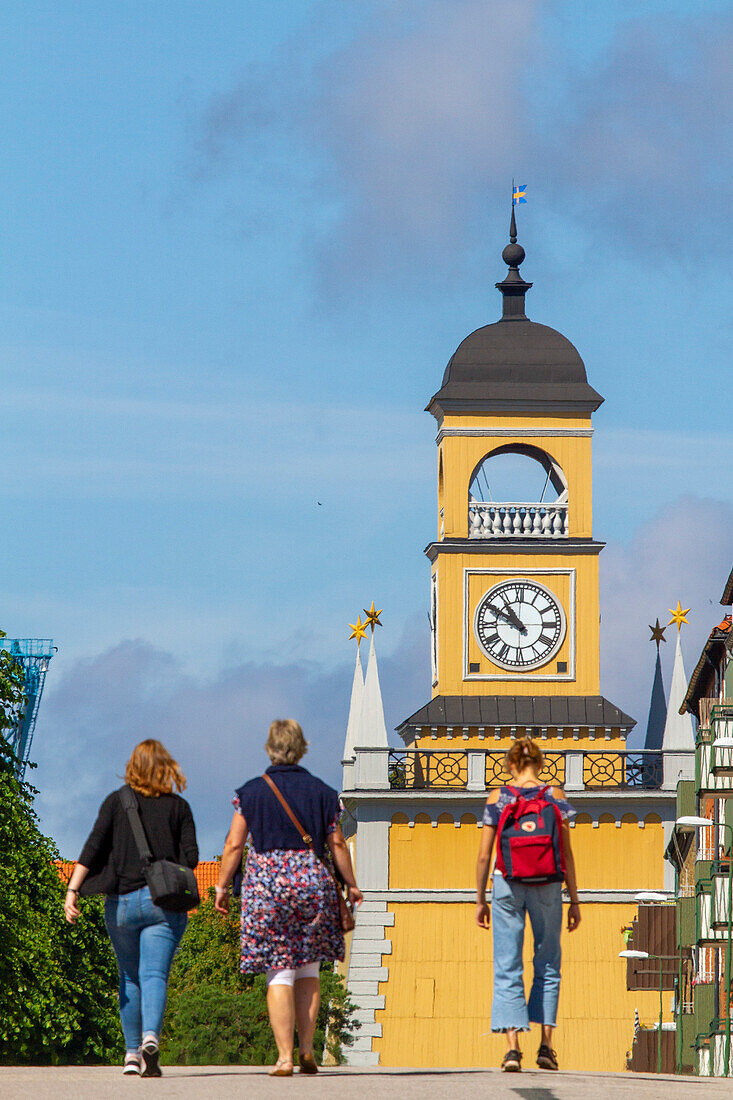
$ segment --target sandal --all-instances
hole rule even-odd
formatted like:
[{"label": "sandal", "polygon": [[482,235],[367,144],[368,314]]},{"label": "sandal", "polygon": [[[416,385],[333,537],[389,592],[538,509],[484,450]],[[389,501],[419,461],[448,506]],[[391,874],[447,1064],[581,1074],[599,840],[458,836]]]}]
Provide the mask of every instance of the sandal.
[{"label": "sandal", "polygon": [[283,1060],[278,1059],[275,1065],[269,1071],[269,1076],[282,1077],[288,1077],[293,1075],[293,1063],[291,1059]]},{"label": "sandal", "polygon": [[315,1074],[319,1072],[318,1066],[312,1053],[299,1053],[300,1073],[309,1074]]}]

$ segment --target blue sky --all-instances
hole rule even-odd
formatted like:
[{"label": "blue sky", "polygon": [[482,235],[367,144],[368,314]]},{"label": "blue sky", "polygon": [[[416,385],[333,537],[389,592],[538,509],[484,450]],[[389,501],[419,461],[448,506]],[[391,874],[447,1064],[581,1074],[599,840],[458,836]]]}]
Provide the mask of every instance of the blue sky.
[{"label": "blue sky", "polygon": [[[69,855],[78,846],[95,802],[110,788],[134,739],[155,727],[199,781],[189,788],[210,851],[226,820],[228,776],[255,770],[267,716],[288,707],[312,730],[314,764],[336,783],[352,658],[344,623],[373,598],[385,609],[381,646],[389,726],[426,699],[428,567],[421,550],[434,534],[434,424],[423,410],[457,344],[470,330],[497,317],[511,177],[529,185],[520,223],[531,317],[560,329],[576,344],[605,403],[595,418],[595,534],[609,544],[602,558],[604,692],[644,722],[653,664],[645,626],[679,599],[695,608],[685,647],[689,666],[713,620],[731,556],[733,470],[727,401],[731,337],[731,11],[728,3],[486,3],[478,0],[179,3],[32,3],[6,8],[1,66],[3,222],[0,339],[3,367],[3,627],[13,636],[52,636],[57,644],[35,745],[42,820]],[[70,808],[64,791],[82,774],[86,805]]]}]

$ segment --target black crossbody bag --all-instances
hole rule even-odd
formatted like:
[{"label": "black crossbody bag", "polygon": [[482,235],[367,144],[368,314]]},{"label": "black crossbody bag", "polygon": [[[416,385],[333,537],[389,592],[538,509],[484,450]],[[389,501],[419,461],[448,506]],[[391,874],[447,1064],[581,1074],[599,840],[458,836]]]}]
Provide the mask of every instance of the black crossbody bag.
[{"label": "black crossbody bag", "polygon": [[144,830],[136,797],[130,787],[126,786],[119,792],[121,802],[127,814],[137,849],[143,864],[143,873],[150,891],[152,901],[159,907],[170,911],[185,912],[199,905],[200,897],[195,876],[191,869],[169,860],[154,860]]}]

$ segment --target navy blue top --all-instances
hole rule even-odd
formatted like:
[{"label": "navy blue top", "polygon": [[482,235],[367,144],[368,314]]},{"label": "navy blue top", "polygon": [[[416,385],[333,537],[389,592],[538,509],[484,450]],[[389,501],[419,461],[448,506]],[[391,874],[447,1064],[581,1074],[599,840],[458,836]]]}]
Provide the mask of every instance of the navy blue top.
[{"label": "navy blue top", "polygon": [[[267,774],[279,788],[297,818],[313,839],[313,846],[320,859],[324,856],[327,836],[338,827],[341,809],[337,792],[299,765],[272,765],[267,770]],[[302,850],[308,847],[264,779],[260,776],[249,781],[237,790],[234,805],[246,820],[254,849],[259,852],[271,850]]]}]

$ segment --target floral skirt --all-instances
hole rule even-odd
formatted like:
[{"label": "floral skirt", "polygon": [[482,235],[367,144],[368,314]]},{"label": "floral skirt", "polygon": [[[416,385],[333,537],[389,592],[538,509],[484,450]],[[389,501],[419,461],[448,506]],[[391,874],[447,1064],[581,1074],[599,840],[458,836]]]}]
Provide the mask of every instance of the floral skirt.
[{"label": "floral skirt", "polygon": [[271,968],[294,968],[313,962],[343,960],[345,949],[333,879],[326,867],[310,850],[273,850],[261,853],[250,850],[247,859],[242,887],[241,970],[246,973],[263,972]]}]

